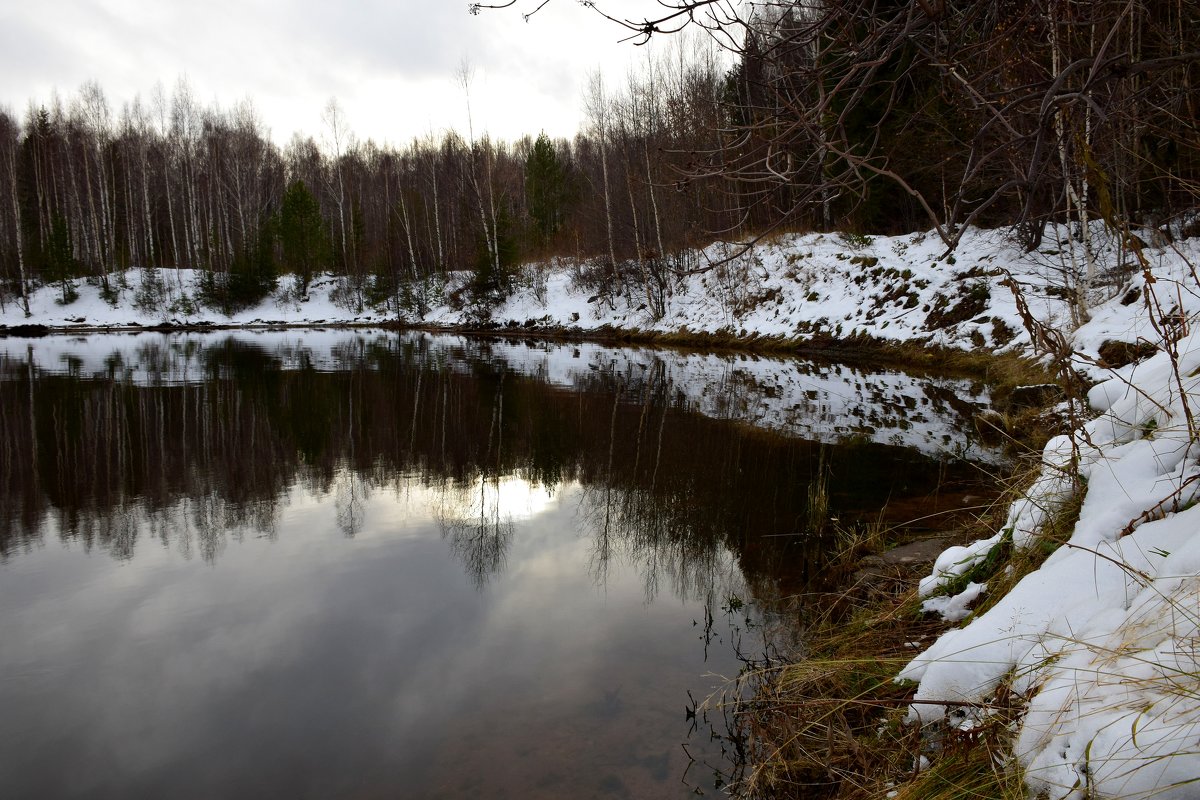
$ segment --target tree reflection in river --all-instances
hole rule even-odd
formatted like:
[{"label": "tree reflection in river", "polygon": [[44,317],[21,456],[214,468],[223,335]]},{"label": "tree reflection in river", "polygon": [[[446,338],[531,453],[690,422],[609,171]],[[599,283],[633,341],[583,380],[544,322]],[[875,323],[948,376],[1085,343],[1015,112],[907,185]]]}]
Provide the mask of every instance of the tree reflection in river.
[{"label": "tree reflection in river", "polygon": [[504,507],[501,496],[504,489],[499,475],[481,476],[474,485],[444,488],[439,495],[439,506],[436,516],[444,539],[448,541],[452,552],[463,564],[468,576],[478,589],[486,584],[490,577],[503,569],[506,552],[515,534],[515,526],[510,514]]},{"label": "tree reflection in river", "polygon": [[[240,337],[159,337],[100,359],[61,354],[57,363],[38,362],[31,347],[9,348],[0,363],[0,555],[11,556],[53,530],[59,537],[127,559],[145,534],[212,561],[229,541],[252,535],[274,536],[280,506],[295,487],[334,496],[338,528],[349,537],[362,527],[372,491],[399,491],[410,474],[450,495],[474,495],[467,508],[444,502],[445,536],[476,583],[502,568],[510,531],[494,501],[488,509],[487,487],[510,475],[550,488],[577,481],[585,487],[583,510],[595,535],[593,566],[599,581],[615,546],[644,563],[647,595],[668,575],[676,590],[703,585],[716,544],[730,547],[748,578],[775,580],[785,559],[803,574],[810,550],[821,545],[805,529],[808,484],[815,478],[815,443],[737,423],[713,421],[692,408],[754,408],[745,376],[722,383],[730,393],[715,399],[704,386],[698,395],[671,378],[669,357],[579,369],[570,387],[551,384],[526,367],[455,338],[343,336],[324,352],[284,341],[270,348]],[[877,496],[932,493],[943,480],[947,460],[869,442],[861,434],[850,438],[830,457],[832,511],[845,513],[877,506]],[[934,394],[913,378],[914,396]],[[881,409],[871,408],[862,417],[878,421]]]},{"label": "tree reflection in river", "polygon": [[[954,454],[968,451],[963,413],[986,399],[969,384],[781,360],[417,335],[288,332],[0,341],[0,700],[0,745],[15,757],[0,761],[0,796],[234,797],[236,787],[275,795],[560,797],[619,790],[631,796],[687,796],[678,709],[694,687],[697,699],[740,665],[724,643],[748,629],[740,603],[802,590],[820,575],[825,538],[810,523],[809,485],[827,472],[829,514],[875,516],[885,498],[928,497],[973,474]],[[691,741],[688,752],[718,760],[722,742]]]}]

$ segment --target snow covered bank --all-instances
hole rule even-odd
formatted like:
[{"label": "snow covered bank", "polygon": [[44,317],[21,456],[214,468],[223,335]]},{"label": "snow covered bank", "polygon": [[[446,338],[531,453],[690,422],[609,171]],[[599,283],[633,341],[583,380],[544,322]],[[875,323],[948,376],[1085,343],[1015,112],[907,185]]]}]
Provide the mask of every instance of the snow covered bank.
[{"label": "snow covered bank", "polygon": [[[954,257],[944,257],[944,246],[936,237],[924,234],[893,237],[845,237],[827,234],[784,235],[720,265],[736,250],[718,243],[704,249],[697,263],[719,263],[710,270],[670,281],[661,318],[651,315],[645,293],[632,285],[608,295],[591,288],[579,269],[558,269],[528,278],[533,285],[544,279],[544,303],[535,291],[520,291],[491,313],[491,320],[500,325],[571,327],[587,330],[610,328],[668,333],[686,332],[803,339],[816,334],[843,339],[861,335],[888,342],[908,342],[971,349],[1018,350],[1029,345],[1012,293],[1000,283],[1010,274],[1023,286],[1036,316],[1054,326],[1069,323],[1069,308],[1053,287],[1061,285],[1063,265],[1058,251],[1048,247],[1045,253],[1023,254],[999,232],[971,231]],[[470,320],[472,311],[439,306],[424,318],[432,324],[458,325]]]},{"label": "snow covered bank", "polygon": [[69,280],[66,292],[69,302],[63,303],[64,288],[58,283],[38,287],[30,293],[28,317],[19,301],[9,298],[0,312],[0,327],[42,325],[55,329],[76,330],[170,326],[208,326],[241,327],[272,325],[319,325],[382,324],[396,321],[396,316],[385,309],[364,306],[359,310],[341,280],[327,275],[311,282],[306,299],[296,295],[293,276],[284,276],[273,294],[253,307],[229,315],[203,305],[199,300],[202,272],[189,269],[134,269],[109,276],[111,291],[106,297],[97,281],[81,279]]},{"label": "snow covered bank", "polygon": [[[510,296],[491,309],[471,306],[465,273],[412,286],[401,298],[374,302],[368,288],[328,274],[315,279],[302,297],[291,274],[282,277],[275,292],[255,306],[228,315],[201,304],[199,271],[140,269],[110,275],[107,295],[93,279],[41,286],[31,292],[28,317],[19,301],[8,298],[0,309],[0,329],[37,324],[60,330],[206,325],[228,327],[404,324],[431,327],[571,330],[582,334],[624,331],[802,339],[816,335],[838,339],[862,336],[882,341],[1029,354],[1033,345],[1009,283],[1017,285],[1032,317],[1048,327],[1068,332],[1074,326],[1068,296],[1073,296],[1084,268],[1080,243],[1064,229],[1050,229],[1040,249],[1026,254],[1003,232],[971,229],[950,257],[938,237],[924,233],[892,237],[786,233],[743,253],[717,242],[694,255],[697,266],[717,265],[700,273],[666,277],[661,295],[648,299],[645,288],[630,280],[597,288],[596,265],[567,259],[523,266]],[[1093,233],[1094,259],[1090,301],[1097,304],[1121,294],[1137,297],[1144,280],[1139,266],[1100,228]],[[1094,310],[1091,338],[1081,343],[1081,352],[1095,361],[1107,338],[1128,342],[1153,335],[1139,309],[1110,301]],[[1189,239],[1179,245],[1144,249],[1152,274],[1162,278],[1187,280],[1189,267],[1200,259],[1200,243]],[[1183,292],[1177,300],[1183,314],[1198,310],[1193,296]],[[662,314],[652,314],[647,300],[661,301]],[[413,298],[424,297],[422,311]],[[625,265],[631,275],[641,268]]]},{"label": "snow covered bank", "polygon": [[[929,611],[960,611],[981,592],[978,583],[961,586],[997,547],[1054,547],[1043,538],[1050,520],[1069,515],[1066,540],[1039,567],[964,627],[948,631],[904,669],[898,677],[920,682],[909,717],[926,725],[944,720],[968,730],[988,715],[984,706],[1004,683],[1027,702],[1013,746],[1032,794],[1053,798],[1188,798],[1200,796],[1200,495],[1200,335],[1190,331],[1200,309],[1200,286],[1190,265],[1200,264],[1194,240],[1174,251],[1159,252],[1118,297],[1093,311],[1091,320],[1073,334],[1076,366],[1104,379],[1090,390],[1087,402],[1100,415],[1071,436],[1058,437],[1047,445],[1039,478],[1011,509],[1003,527],[991,538],[945,552],[920,587]],[[1153,358],[1116,369],[1104,369],[1100,348],[1112,340],[1159,347]],[[950,587],[962,595],[936,596]]]},{"label": "snow covered bank", "polygon": [[[783,235],[706,272],[665,279],[661,317],[652,315],[644,288],[630,282],[597,289],[594,265],[564,261],[524,265],[512,295],[493,309],[481,310],[463,302],[467,274],[419,287],[428,308],[420,314],[412,303],[370,305],[369,294],[329,275],[312,282],[306,297],[298,296],[292,276],[284,276],[275,294],[255,307],[227,315],[198,303],[199,273],[189,270],[133,270],[113,277],[107,301],[94,283],[76,279],[68,289],[79,298],[64,305],[61,285],[42,286],[30,294],[30,317],[12,300],[0,312],[0,326],[39,324],[57,328],[132,327],[164,325],[309,325],[405,323],[409,325],[571,329],[582,333],[613,330],[802,338],[817,334],[834,337],[861,335],[892,342],[912,342],[968,349],[983,347],[1000,351],[1020,351],[1030,344],[1011,291],[1000,283],[1010,275],[1023,287],[1033,315],[1052,326],[1068,326],[1071,318],[1061,285],[1070,266],[1066,250],[1050,238],[1040,251],[1025,255],[1002,232],[971,230],[951,258],[935,235],[921,234],[892,237],[846,237],[828,234]],[[717,242],[696,255],[697,265],[718,263],[737,251]]]}]

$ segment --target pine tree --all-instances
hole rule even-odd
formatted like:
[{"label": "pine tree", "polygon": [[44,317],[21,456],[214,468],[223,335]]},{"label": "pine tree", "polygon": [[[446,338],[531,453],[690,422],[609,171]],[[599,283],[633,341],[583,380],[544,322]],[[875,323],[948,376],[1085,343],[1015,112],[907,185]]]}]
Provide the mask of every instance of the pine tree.
[{"label": "pine tree", "polygon": [[544,247],[561,228],[566,217],[569,198],[569,187],[567,173],[557,154],[554,145],[543,131],[536,140],[526,160],[525,169],[526,192],[528,211],[532,222],[534,243],[538,248]]},{"label": "pine tree", "polygon": [[302,180],[296,180],[289,185],[283,198],[280,214],[279,236],[282,247],[282,267],[296,274],[299,280],[301,293],[306,294],[315,269],[327,259],[329,249],[317,200]]},{"label": "pine tree", "polygon": [[67,222],[61,214],[55,213],[52,219],[51,230],[45,253],[47,274],[53,280],[59,282],[61,293],[61,305],[68,305],[79,296],[69,280],[74,277],[75,263],[72,244]]}]

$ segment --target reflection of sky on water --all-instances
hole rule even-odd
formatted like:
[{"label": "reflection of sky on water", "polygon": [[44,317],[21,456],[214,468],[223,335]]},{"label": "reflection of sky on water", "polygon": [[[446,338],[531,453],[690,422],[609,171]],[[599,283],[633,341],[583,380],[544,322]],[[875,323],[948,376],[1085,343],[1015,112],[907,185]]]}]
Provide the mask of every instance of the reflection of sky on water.
[{"label": "reflection of sky on water", "polygon": [[[874,518],[883,500],[937,498],[967,465],[881,444],[892,440],[938,453],[962,435],[981,395],[961,383],[769,359],[341,331],[252,335],[96,337],[0,343],[0,462],[38,466],[0,477],[0,797],[443,796],[447,797],[684,796],[687,690],[700,700],[717,681],[703,674],[737,672],[728,639],[704,650],[705,605],[717,615],[729,592],[767,600],[819,578],[823,530],[808,521],[810,487],[828,477],[828,510]],[[690,751],[714,747],[703,729]]]},{"label": "reflection of sky on water", "polygon": [[249,534],[227,545],[217,561],[188,556],[178,541],[143,538],[126,562],[49,535],[32,552],[0,564],[0,748],[0,794],[11,797],[460,796],[581,796],[626,790],[633,796],[682,796],[685,689],[701,697],[716,680],[699,677],[709,670],[733,675],[738,665],[727,648],[712,649],[707,665],[694,621],[704,618],[699,604],[664,595],[648,603],[639,566],[616,559],[597,584],[593,537],[578,511],[580,488],[560,486],[553,495],[515,479],[483,492],[486,515],[513,521],[504,567],[476,588],[448,539],[445,510],[464,500],[412,482],[397,492],[377,490],[362,501],[360,525],[351,539],[339,527],[338,492],[318,497],[294,487],[270,538]]}]

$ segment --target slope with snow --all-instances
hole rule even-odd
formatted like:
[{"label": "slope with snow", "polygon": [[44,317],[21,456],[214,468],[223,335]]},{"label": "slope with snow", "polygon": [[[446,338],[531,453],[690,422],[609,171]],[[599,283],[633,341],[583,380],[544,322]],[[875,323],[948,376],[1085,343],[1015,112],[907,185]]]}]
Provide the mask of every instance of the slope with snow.
[{"label": "slope with snow", "polygon": [[[1048,443],[1039,476],[993,537],[945,552],[920,587],[928,609],[957,620],[986,587],[973,582],[958,596],[943,595],[1008,538],[1017,549],[1034,547],[1053,517],[1079,510],[1066,542],[989,609],[943,635],[900,673],[900,678],[919,682],[910,718],[926,725],[948,720],[968,728],[986,714],[986,704],[1003,682],[1028,701],[1013,745],[1032,793],[1050,798],[1188,798],[1200,796],[1200,535],[1200,335],[1189,331],[1200,307],[1200,287],[1190,266],[1198,263],[1194,241],[1155,254],[1122,295],[1099,307],[1072,338],[1078,367],[1101,379],[1086,398],[1098,416],[1079,431]],[[1159,344],[1159,353],[1141,363],[1110,370],[1098,364],[1100,344],[1113,340]]]},{"label": "slope with snow", "polygon": [[1062,244],[1049,244],[1036,253],[1024,254],[1000,232],[970,230],[954,255],[947,255],[939,238],[925,234],[890,237],[843,237],[827,234],[787,234],[745,251],[718,242],[693,255],[704,272],[667,277],[663,315],[652,316],[644,292],[631,283],[599,293],[588,276],[589,264],[561,260],[524,265],[511,295],[492,309],[461,305],[468,274],[417,287],[428,299],[424,314],[412,308],[369,304],[368,295],[343,279],[327,275],[313,282],[303,298],[296,290],[293,276],[283,276],[275,293],[254,307],[227,315],[199,303],[199,273],[191,270],[132,270],[110,276],[107,301],[96,281],[75,280],[72,286],[79,298],[63,306],[60,285],[41,286],[31,293],[29,318],[11,298],[0,311],[0,327],[34,323],[68,329],[170,325],[262,326],[275,325],[375,325],[390,323],[437,327],[477,327],[482,323],[499,328],[564,329],[586,333],[615,329],[667,333],[683,332],[802,338],[816,334],[838,337],[862,335],[889,341],[909,341],[967,349],[1022,350],[1030,345],[1013,294],[1002,282],[1010,277],[1022,288],[1032,314],[1054,326],[1070,324],[1069,309],[1058,287],[1072,267]]}]

